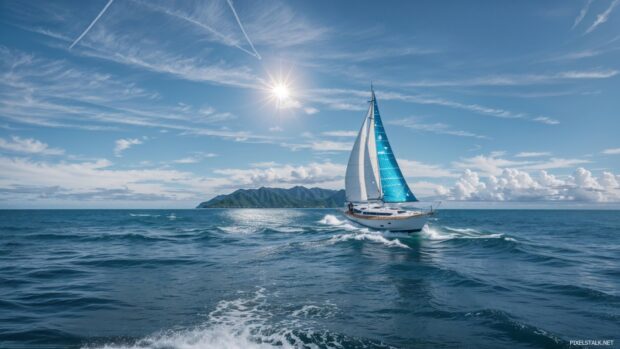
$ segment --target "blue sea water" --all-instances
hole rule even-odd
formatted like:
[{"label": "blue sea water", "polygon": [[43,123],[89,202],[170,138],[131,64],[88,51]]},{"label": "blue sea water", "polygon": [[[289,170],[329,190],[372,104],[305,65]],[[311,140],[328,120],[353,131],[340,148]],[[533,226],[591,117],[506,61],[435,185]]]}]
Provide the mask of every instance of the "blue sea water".
[{"label": "blue sea water", "polygon": [[506,348],[576,348],[569,340],[614,340],[613,348],[620,346],[620,211],[470,210],[442,210],[421,233],[409,234],[373,231],[348,223],[337,210],[224,209],[220,210],[22,210],[0,211],[0,348]]}]

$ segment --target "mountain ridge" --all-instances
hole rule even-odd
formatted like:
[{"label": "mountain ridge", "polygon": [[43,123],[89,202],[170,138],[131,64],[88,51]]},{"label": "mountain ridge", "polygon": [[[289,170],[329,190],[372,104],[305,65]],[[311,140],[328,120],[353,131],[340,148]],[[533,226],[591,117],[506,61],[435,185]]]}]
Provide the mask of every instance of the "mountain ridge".
[{"label": "mountain ridge", "polygon": [[229,194],[218,195],[211,199],[200,203],[196,208],[330,208],[343,207],[345,200],[345,193],[344,189],[338,190],[326,189],[315,187],[311,188],[307,188],[303,186],[296,186],[288,189],[280,188],[261,187],[257,189],[239,189]]}]

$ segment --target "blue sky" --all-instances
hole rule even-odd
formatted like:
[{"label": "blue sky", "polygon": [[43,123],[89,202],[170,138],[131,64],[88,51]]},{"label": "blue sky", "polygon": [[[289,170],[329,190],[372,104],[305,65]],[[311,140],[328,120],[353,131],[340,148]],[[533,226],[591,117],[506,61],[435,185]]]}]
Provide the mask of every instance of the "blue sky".
[{"label": "blue sky", "polygon": [[[342,189],[345,163],[368,104],[370,81],[373,81],[386,129],[405,175],[417,197],[450,202],[455,206],[504,205],[607,207],[620,202],[620,114],[620,5],[619,0],[520,2],[475,1],[461,2],[410,1],[379,6],[374,2],[180,1],[100,0],[96,1],[0,2],[0,74],[0,207],[191,207],[210,197],[239,188],[313,186]],[[274,97],[273,86],[286,84],[291,96],[280,100]]]}]

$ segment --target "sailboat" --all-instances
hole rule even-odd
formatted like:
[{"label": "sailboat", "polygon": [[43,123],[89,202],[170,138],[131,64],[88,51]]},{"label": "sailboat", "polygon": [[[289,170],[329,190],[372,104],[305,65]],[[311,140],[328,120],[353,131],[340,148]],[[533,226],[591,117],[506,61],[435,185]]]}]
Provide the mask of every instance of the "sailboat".
[{"label": "sailboat", "polygon": [[399,167],[387,137],[381,118],[374,90],[371,84],[371,98],[369,107],[351,152],[346,171],[345,183],[347,207],[344,215],[352,221],[371,228],[395,231],[420,231],[433,211],[405,208],[404,204],[418,201],[405,180]]}]

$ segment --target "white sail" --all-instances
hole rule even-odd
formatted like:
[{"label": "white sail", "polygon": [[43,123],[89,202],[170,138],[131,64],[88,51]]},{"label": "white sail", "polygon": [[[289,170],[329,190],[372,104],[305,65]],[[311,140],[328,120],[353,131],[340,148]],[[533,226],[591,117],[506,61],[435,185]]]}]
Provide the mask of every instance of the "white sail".
[{"label": "white sail", "polygon": [[346,198],[348,202],[360,202],[367,201],[367,196],[364,175],[364,158],[366,147],[366,140],[367,136],[369,115],[367,115],[358,134],[352,150],[350,156],[346,171],[345,182]]},{"label": "white sail", "polygon": [[366,146],[364,166],[364,174],[367,197],[368,200],[380,200],[382,196],[381,189],[381,183],[379,175],[379,170],[377,158],[377,151],[375,137],[374,109],[371,104],[368,121],[368,133],[366,141]]},{"label": "white sail", "polygon": [[375,139],[375,132],[373,118],[373,106],[371,105],[356,139],[353,149],[350,156],[346,172],[345,182],[346,196],[348,202],[364,202],[370,200],[379,200],[381,197],[381,191]]}]

